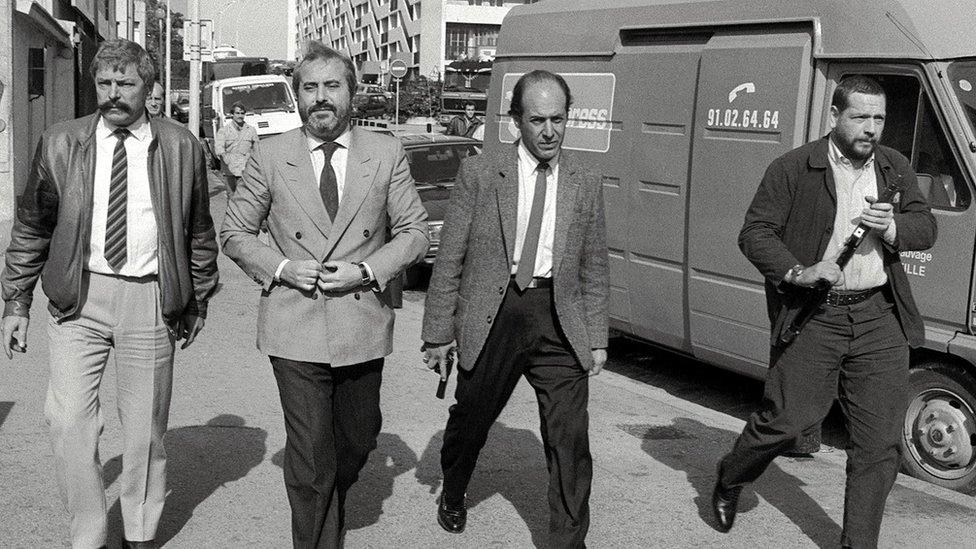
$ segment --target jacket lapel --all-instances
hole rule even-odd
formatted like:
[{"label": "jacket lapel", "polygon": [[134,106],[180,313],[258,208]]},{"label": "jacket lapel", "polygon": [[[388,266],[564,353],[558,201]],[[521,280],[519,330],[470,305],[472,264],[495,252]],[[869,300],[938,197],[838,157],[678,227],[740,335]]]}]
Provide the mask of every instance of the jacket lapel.
[{"label": "jacket lapel", "polygon": [[503,243],[505,247],[509,267],[510,269],[513,262],[513,251],[516,238],[516,227],[517,219],[519,178],[518,173],[518,156],[516,143],[515,147],[507,149],[506,153],[499,158],[496,167],[499,178],[495,188]]},{"label": "jacket lapel", "polygon": [[808,161],[810,167],[816,169],[825,171],[824,183],[829,194],[833,204],[836,204],[836,189],[832,171],[830,168],[828,157],[829,151],[829,134],[818,141],[815,147],[811,152]]},{"label": "jacket lapel", "polygon": [[287,156],[281,165],[281,172],[286,182],[286,186],[292,194],[301,208],[324,236],[328,235],[332,225],[322,200],[318,187],[318,178],[313,169],[305,135],[302,131],[296,131],[293,135],[293,143],[286,146]]},{"label": "jacket lapel", "polygon": [[371,159],[370,153],[357,137],[358,131],[354,129],[350,139],[345,178],[342,194],[335,219],[328,234],[330,245],[326,258],[330,255],[353,219],[360,209],[374,183],[377,172],[378,160]]},{"label": "jacket lapel", "polygon": [[569,230],[575,210],[575,203],[581,182],[580,174],[572,156],[561,150],[559,162],[559,178],[557,182],[557,194],[555,218],[555,226],[553,246],[553,277],[558,270],[566,243]]}]

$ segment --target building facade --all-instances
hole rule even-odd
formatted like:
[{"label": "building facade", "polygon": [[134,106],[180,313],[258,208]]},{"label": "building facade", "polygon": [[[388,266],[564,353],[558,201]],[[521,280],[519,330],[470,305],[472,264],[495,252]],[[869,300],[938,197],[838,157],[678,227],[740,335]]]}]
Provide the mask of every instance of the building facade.
[{"label": "building facade", "polygon": [[301,51],[301,44],[309,40],[319,40],[348,55],[355,61],[364,80],[387,82],[386,69],[390,60],[403,59],[411,76],[423,76],[436,79],[442,75],[445,65],[456,60],[490,60],[494,56],[497,37],[503,19],[511,7],[536,0],[296,0],[297,51]]},{"label": "building facade", "polygon": [[96,106],[93,81],[87,72],[100,42],[117,36],[120,29],[125,29],[125,36],[133,36],[136,26],[133,20],[136,14],[134,0],[117,0],[126,6],[123,21],[118,20],[115,0],[0,0],[0,249],[5,249],[9,238],[9,227],[14,215],[16,200],[26,185],[33,153],[43,132],[52,124],[94,112]]}]

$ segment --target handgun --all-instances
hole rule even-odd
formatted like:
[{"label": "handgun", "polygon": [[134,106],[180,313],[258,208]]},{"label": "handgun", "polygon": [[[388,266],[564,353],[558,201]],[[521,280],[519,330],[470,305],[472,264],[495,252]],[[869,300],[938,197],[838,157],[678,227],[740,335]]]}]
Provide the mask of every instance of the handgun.
[{"label": "handgun", "polygon": [[[455,353],[453,349],[448,354],[444,367],[446,368],[446,376],[439,380],[435,396],[439,399],[444,399],[447,384],[455,359]],[[433,370],[439,374],[440,372],[440,364]]]}]

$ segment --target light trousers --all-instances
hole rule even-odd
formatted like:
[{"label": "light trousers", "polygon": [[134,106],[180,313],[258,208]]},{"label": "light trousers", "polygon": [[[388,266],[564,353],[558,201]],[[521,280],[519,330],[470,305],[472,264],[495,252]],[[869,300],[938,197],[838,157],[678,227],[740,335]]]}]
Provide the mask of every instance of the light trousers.
[{"label": "light trousers", "polygon": [[50,379],[44,414],[49,425],[59,487],[69,515],[72,544],[75,549],[97,548],[107,543],[107,511],[102,466],[98,452],[98,440],[104,426],[98,391],[111,349],[115,349],[117,409],[121,422],[124,445],[120,481],[120,504],[125,536],[130,541],[153,540],[164,504],[166,455],[162,437],[166,431],[171,393],[174,339],[162,320],[159,287],[155,277],[125,278],[86,272],[83,276],[79,312],[62,322],[49,321],[48,328],[50,351]]}]

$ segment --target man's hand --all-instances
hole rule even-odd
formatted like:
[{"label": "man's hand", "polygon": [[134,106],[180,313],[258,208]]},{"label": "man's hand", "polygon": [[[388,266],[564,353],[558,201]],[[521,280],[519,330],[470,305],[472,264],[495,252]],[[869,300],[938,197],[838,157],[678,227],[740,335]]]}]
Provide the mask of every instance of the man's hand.
[{"label": "man's hand", "polygon": [[362,287],[362,274],[358,265],[352,263],[339,261],[328,261],[322,264],[323,269],[319,272],[317,284],[319,289],[324,292],[333,291],[331,292],[350,290],[358,287]]},{"label": "man's hand", "polygon": [[442,381],[446,381],[448,374],[447,364],[455,358],[457,346],[456,341],[451,341],[450,343],[442,345],[429,344],[425,342],[421,349],[423,353],[423,361],[432,372],[439,374]]},{"label": "man's hand", "polygon": [[192,344],[199,332],[203,329],[205,322],[205,318],[185,313],[177,324],[176,331],[176,340],[186,339],[180,349],[185,349]]},{"label": "man's hand", "polygon": [[793,284],[804,287],[812,287],[816,285],[822,280],[827,282],[834,286],[842,284],[844,280],[843,272],[834,260],[824,260],[804,269],[800,275],[794,279]]},{"label": "man's hand", "polygon": [[875,197],[869,196],[864,199],[871,205],[867,208],[864,208],[860,217],[862,223],[867,226],[882,233],[884,233],[893,220],[894,216],[893,211],[893,206],[891,203],[879,202]]},{"label": "man's hand", "polygon": [[4,350],[8,359],[12,359],[12,349],[22,353],[26,353],[26,340],[29,321],[28,317],[11,315],[2,318],[2,342]]},{"label": "man's hand", "polygon": [[279,277],[281,281],[292,287],[305,291],[310,291],[314,289],[319,279],[320,274],[323,270],[322,266],[319,262],[312,260],[290,260],[285,264]]},{"label": "man's hand", "polygon": [[597,349],[592,349],[591,352],[593,360],[593,366],[588,370],[588,375],[592,377],[597,375],[601,372],[605,365],[607,360],[607,349],[599,348]]}]

